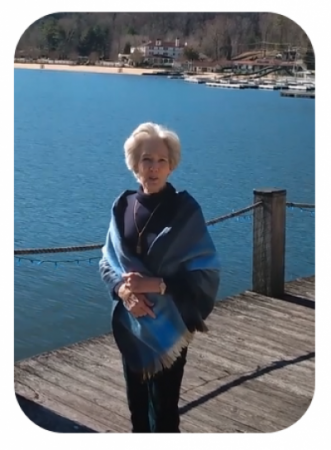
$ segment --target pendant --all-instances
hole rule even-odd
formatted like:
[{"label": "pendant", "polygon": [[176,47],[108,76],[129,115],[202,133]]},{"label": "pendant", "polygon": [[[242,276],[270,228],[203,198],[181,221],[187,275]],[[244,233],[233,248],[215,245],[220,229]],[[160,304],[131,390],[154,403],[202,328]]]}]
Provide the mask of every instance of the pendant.
[{"label": "pendant", "polygon": [[137,254],[141,254],[142,248],[141,250],[141,245],[140,240],[139,238],[136,248],[136,252]]}]

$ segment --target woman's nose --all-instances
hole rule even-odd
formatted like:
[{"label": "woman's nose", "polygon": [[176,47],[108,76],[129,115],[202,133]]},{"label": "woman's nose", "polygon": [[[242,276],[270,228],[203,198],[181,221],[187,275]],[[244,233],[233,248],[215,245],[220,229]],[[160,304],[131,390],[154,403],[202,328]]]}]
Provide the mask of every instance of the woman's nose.
[{"label": "woman's nose", "polygon": [[150,170],[154,171],[157,170],[158,170],[159,165],[157,161],[152,161],[150,165]]}]

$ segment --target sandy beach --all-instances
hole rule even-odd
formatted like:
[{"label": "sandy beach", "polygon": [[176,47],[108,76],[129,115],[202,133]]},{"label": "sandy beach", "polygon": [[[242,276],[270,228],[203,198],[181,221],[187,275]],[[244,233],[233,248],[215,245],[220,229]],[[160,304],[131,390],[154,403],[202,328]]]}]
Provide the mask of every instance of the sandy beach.
[{"label": "sandy beach", "polygon": [[162,69],[134,68],[124,67],[121,68],[119,67],[95,66],[74,65],[52,64],[44,64],[18,63],[14,63],[14,68],[23,69],[53,70],[63,71],[84,72],[100,73],[109,74],[119,74],[140,75],[144,73],[162,72]]}]

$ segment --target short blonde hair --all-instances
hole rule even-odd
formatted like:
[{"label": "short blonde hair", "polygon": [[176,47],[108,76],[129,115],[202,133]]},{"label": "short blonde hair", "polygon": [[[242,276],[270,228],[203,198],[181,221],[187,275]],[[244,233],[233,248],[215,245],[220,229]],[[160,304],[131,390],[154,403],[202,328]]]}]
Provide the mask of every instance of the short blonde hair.
[{"label": "short blonde hair", "polygon": [[137,166],[139,161],[141,144],[147,139],[158,137],[164,142],[168,149],[169,155],[169,160],[170,168],[172,171],[176,169],[180,161],[181,153],[181,147],[179,138],[177,134],[161,125],[149,122],[140,125],[133,131],[131,135],[126,141],[124,145],[125,161],[128,168],[131,171],[136,175],[137,171]]}]

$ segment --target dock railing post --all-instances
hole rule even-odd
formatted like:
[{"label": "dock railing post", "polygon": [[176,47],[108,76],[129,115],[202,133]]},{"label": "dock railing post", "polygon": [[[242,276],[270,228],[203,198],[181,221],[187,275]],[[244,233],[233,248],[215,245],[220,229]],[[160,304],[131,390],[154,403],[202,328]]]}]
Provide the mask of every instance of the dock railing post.
[{"label": "dock railing post", "polygon": [[279,298],[284,294],[285,270],[285,236],[286,214],[286,190],[273,188],[265,188],[261,189],[254,189],[254,203],[259,202],[263,203],[254,209],[253,218],[253,260],[252,289],[253,291],[267,296]]}]

